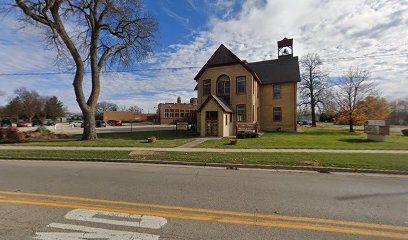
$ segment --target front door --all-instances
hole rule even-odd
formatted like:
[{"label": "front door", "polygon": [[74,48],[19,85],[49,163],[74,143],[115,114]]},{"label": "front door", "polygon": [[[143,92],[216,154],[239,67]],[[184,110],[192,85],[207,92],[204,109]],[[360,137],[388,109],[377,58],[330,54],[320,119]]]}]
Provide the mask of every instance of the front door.
[{"label": "front door", "polygon": [[218,112],[216,111],[207,111],[206,114],[206,136],[218,136]]}]

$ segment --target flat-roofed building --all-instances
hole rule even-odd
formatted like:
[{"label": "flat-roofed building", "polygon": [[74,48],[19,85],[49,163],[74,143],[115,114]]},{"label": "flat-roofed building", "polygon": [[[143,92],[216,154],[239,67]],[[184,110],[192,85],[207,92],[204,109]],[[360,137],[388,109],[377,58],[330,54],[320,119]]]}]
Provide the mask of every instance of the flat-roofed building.
[{"label": "flat-roofed building", "polygon": [[192,124],[196,123],[196,118],[197,100],[196,98],[192,98],[189,103],[182,103],[179,96],[176,103],[161,103],[158,105],[159,123],[165,125],[175,124],[178,122],[187,122]]}]

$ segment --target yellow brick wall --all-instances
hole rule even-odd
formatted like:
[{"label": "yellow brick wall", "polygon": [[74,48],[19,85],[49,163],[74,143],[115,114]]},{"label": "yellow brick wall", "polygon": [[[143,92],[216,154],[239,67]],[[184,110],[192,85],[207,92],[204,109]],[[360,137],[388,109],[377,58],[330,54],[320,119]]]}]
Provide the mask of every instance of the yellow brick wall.
[{"label": "yellow brick wall", "polygon": [[[230,105],[233,111],[236,112],[236,105],[242,104],[246,104],[246,122],[252,122],[256,121],[257,110],[258,104],[256,101],[256,97],[252,95],[253,89],[253,83],[255,83],[256,90],[260,89],[256,87],[259,84],[254,79],[251,73],[246,70],[243,66],[238,64],[234,65],[230,65],[210,68],[206,70],[200,78],[198,82],[198,105],[200,106],[205,100],[208,96],[203,96],[203,81],[211,78],[211,93],[216,96],[216,83],[218,79],[221,75],[227,75],[230,79]],[[237,94],[236,87],[236,78],[242,76],[246,76],[246,94]],[[233,119],[233,124],[235,127],[236,121],[235,116]],[[255,120],[253,117],[253,111],[255,111]]]},{"label": "yellow brick wall", "polygon": [[[230,136],[230,128],[231,122],[229,121],[230,115],[229,113],[224,113],[218,104],[212,99],[210,99],[207,103],[201,110],[201,116],[203,116],[204,117],[198,119],[198,122],[200,122],[199,126],[200,134],[201,136],[205,136],[206,130],[206,116],[205,112],[208,111],[217,111],[218,113],[218,135],[219,137],[223,137]],[[226,123],[225,119],[228,114],[228,120],[227,124],[224,123]]]},{"label": "yellow brick wall", "polygon": [[[273,99],[273,84],[262,85],[261,96],[261,119],[260,124],[261,130],[266,131],[276,131],[278,127],[285,131],[296,131],[296,111],[297,99],[296,101],[297,83],[281,83],[281,99]],[[273,121],[273,107],[281,107],[282,111],[282,121],[279,122]]]},{"label": "yellow brick wall", "polygon": [[[203,96],[203,80],[211,79],[211,93],[216,96],[216,82],[221,75],[227,75],[230,79],[230,105],[234,113],[232,125],[231,135],[235,134],[236,118],[236,105],[241,104],[246,104],[246,122],[258,122],[261,131],[276,131],[277,128],[281,128],[284,131],[296,131],[296,108],[297,102],[296,97],[297,87],[297,83],[285,83],[281,84],[281,99],[273,99],[273,85],[260,85],[254,78],[251,73],[246,70],[242,65],[231,65],[223,66],[206,69],[197,82],[197,89],[198,107],[206,100],[207,96]],[[246,94],[237,95],[236,90],[236,76],[246,76]],[[273,107],[282,107],[282,122],[273,122]],[[197,119],[198,129],[201,130],[205,127],[200,119],[202,115],[205,122],[205,110],[197,114]]]}]

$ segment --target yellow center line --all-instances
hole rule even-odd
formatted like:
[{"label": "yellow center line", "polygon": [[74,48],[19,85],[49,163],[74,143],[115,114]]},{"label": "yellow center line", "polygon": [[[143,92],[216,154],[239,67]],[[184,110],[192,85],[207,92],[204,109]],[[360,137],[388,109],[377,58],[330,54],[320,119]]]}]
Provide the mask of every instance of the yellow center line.
[{"label": "yellow center line", "polygon": [[31,197],[38,197],[43,198],[58,199],[78,201],[95,203],[99,203],[132,206],[152,208],[182,211],[204,213],[209,214],[232,215],[230,216],[248,217],[263,218],[276,220],[295,221],[315,223],[331,224],[340,225],[371,228],[389,230],[404,231],[408,231],[408,227],[366,223],[359,222],[345,221],[326,219],[312,218],[308,217],[280,216],[262,214],[254,213],[248,213],[228,211],[212,210],[208,209],[194,208],[149,204],[130,202],[95,199],[58,195],[42,194],[28,193],[16,192],[0,191],[0,194],[9,195]]},{"label": "yellow center line", "polygon": [[91,205],[74,203],[60,202],[54,201],[56,202],[40,201],[19,199],[1,198],[0,202],[7,203],[42,206],[76,209],[96,210],[144,215],[148,215],[171,218],[189,220],[207,221],[224,223],[259,226],[268,227],[283,228],[320,231],[329,232],[370,236],[403,239],[408,239],[408,234],[393,232],[386,232],[373,230],[352,228],[337,227],[333,226],[312,224],[307,224],[283,222],[252,219],[238,218],[193,214],[173,212],[168,212],[152,210],[145,210],[104,206],[100,205]]}]

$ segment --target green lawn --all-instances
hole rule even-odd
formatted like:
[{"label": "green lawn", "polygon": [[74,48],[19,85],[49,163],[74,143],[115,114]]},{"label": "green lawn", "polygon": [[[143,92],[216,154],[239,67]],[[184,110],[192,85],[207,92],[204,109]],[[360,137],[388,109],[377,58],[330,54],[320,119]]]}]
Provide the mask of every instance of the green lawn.
[{"label": "green lawn", "polygon": [[[79,147],[170,147],[176,147],[187,143],[194,140],[196,136],[186,131],[181,131],[166,130],[162,131],[151,131],[127,133],[102,133],[98,134],[98,139],[93,141],[81,141],[81,135],[74,135],[71,137],[65,139],[45,140],[29,141],[13,144],[11,145],[38,146],[56,146]],[[146,138],[154,136],[158,139],[155,143],[147,143]]]},{"label": "green lawn", "polygon": [[238,139],[238,145],[229,145],[229,139],[225,138],[220,140],[213,140],[207,141],[196,147],[201,148],[299,148],[314,149],[318,148],[325,149],[384,149],[395,150],[399,149],[404,150],[408,150],[408,137],[403,136],[401,133],[393,133],[389,136],[387,136],[384,142],[367,141],[367,135],[360,130],[354,133],[348,133],[346,128],[330,126],[332,127],[306,128],[301,129],[305,132],[293,133],[264,133],[260,138],[244,139]]},{"label": "green lawn", "polygon": [[153,160],[180,161],[216,163],[240,163],[294,166],[311,166],[309,165],[328,167],[340,167],[349,168],[395,170],[408,171],[408,154],[371,154],[319,153],[216,153],[204,153],[200,152],[194,153],[170,152],[140,152],[135,155],[130,156],[128,151],[55,151],[33,150],[26,151],[18,150],[0,150],[0,157],[43,157],[72,158],[76,159],[87,158],[112,159],[130,159]]}]

